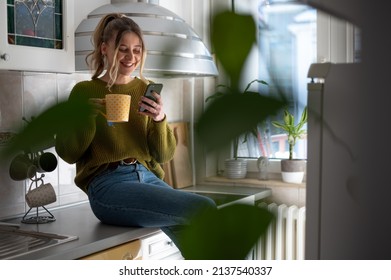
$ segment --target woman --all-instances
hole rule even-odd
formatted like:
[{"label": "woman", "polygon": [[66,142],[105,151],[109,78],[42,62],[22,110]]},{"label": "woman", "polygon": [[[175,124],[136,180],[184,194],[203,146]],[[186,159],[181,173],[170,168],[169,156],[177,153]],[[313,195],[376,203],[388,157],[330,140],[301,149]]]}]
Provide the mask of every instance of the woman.
[{"label": "woman", "polygon": [[[169,162],[173,157],[177,141],[167,123],[162,101],[159,95],[155,93],[156,102],[143,96],[148,81],[142,76],[142,72],[146,51],[140,28],[135,22],[121,14],[110,14],[102,18],[96,29],[93,38],[95,49],[87,58],[95,71],[90,81],[82,81],[75,85],[70,94],[69,100],[88,100],[96,107],[96,111],[101,110],[105,94],[112,93],[130,95],[132,100],[129,121],[125,123],[117,123],[111,126],[101,114],[94,114],[89,120],[89,125],[72,133],[58,134],[56,138],[56,150],[60,157],[69,163],[76,163],[77,173],[75,179],[75,184],[87,193],[92,210],[98,219],[104,223],[123,226],[160,227],[180,249],[179,235],[184,226],[188,225],[195,216],[209,210],[215,211],[216,207],[213,201],[202,196],[173,189],[162,180],[165,175],[159,163]],[[133,71],[140,66],[140,78],[132,76]],[[140,105],[146,108],[145,112],[139,112]]]}]

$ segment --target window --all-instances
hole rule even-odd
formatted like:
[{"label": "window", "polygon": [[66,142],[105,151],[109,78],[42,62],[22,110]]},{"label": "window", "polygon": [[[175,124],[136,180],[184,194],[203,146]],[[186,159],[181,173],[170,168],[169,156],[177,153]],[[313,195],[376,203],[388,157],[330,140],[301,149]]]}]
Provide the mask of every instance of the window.
[{"label": "window", "polygon": [[[273,94],[278,90],[283,92],[292,105],[288,109],[294,114],[296,120],[300,117],[301,113],[307,102],[307,72],[310,65],[317,61],[316,30],[317,15],[316,10],[306,5],[296,3],[292,1],[274,1],[256,0],[240,1],[236,0],[234,7],[236,12],[252,13],[258,25],[258,45],[253,51],[250,58],[246,64],[246,77],[251,73],[255,73],[256,77],[269,83],[268,90],[260,89],[263,94]],[[288,148],[287,138],[284,132],[272,126],[269,120],[258,126],[258,136],[248,136],[246,141],[240,141],[239,157],[256,158],[263,155],[272,158],[288,158]],[[307,141],[305,136],[295,145],[294,158],[307,158]],[[278,116],[274,116],[272,120],[282,120],[282,113]]]},{"label": "window", "polygon": [[[285,95],[292,105],[289,109],[294,115],[296,119],[300,118],[301,112],[307,104],[307,83],[311,81],[306,77],[310,64],[320,62],[347,63],[359,63],[361,59],[361,31],[356,27],[345,21],[329,15],[296,1],[284,0],[234,0],[233,9],[238,13],[253,14],[258,27],[258,44],[253,50],[245,66],[244,85],[249,81],[256,78],[264,80],[269,83],[268,89],[260,89],[261,94],[273,94],[276,90],[276,84]],[[286,134],[272,126],[269,119],[263,124],[258,127],[258,137],[249,136],[247,141],[241,140],[238,153],[240,157],[251,158],[257,158],[263,155],[277,159],[288,158],[288,148]],[[295,145],[294,157],[307,159],[307,140],[305,136]],[[282,120],[282,111],[280,116],[274,116],[272,120]]]}]

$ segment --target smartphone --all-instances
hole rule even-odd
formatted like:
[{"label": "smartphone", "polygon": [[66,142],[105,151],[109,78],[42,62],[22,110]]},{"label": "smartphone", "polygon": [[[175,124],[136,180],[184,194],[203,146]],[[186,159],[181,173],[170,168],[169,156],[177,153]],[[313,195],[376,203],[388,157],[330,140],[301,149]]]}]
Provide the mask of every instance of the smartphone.
[{"label": "smartphone", "polygon": [[[149,98],[155,101],[157,101],[156,100],[153,95],[153,92],[155,92],[159,94],[161,94],[161,91],[163,87],[163,84],[159,83],[150,83],[152,84],[148,84],[146,90],[144,94],[144,96]],[[139,109],[140,112],[147,110],[141,107]]]}]

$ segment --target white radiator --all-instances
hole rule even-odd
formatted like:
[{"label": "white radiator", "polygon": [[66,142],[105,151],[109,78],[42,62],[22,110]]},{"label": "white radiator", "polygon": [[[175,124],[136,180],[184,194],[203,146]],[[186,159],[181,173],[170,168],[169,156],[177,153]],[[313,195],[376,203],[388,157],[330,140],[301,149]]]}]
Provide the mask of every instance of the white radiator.
[{"label": "white radiator", "polygon": [[274,203],[268,204],[260,202],[259,207],[263,207],[275,214],[275,220],[271,222],[265,234],[260,239],[257,246],[257,259],[264,260],[304,260],[305,240],[305,207],[298,208],[296,205],[288,206],[284,204],[278,205]]}]

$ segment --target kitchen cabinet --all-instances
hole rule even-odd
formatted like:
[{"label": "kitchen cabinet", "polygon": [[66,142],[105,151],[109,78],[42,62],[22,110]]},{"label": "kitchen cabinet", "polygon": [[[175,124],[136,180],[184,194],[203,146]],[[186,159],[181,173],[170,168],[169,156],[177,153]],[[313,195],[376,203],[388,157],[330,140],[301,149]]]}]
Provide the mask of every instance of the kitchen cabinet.
[{"label": "kitchen cabinet", "polygon": [[183,258],[179,250],[176,246],[171,240],[164,232],[160,232],[149,237],[142,238],[141,240],[142,260],[179,260]]},{"label": "kitchen cabinet", "polygon": [[89,255],[84,257],[80,258],[80,260],[161,260],[165,259],[176,260],[183,259],[183,258],[179,250],[165,233],[161,232],[155,234],[120,245],[98,252]]},{"label": "kitchen cabinet", "polygon": [[141,242],[140,240],[136,240],[130,242],[113,247],[81,258],[79,259],[83,260],[140,260],[141,258]]},{"label": "kitchen cabinet", "polygon": [[[59,23],[52,27],[52,33],[55,32],[54,38],[52,44],[56,47],[43,47],[49,40],[41,38],[37,28],[24,28],[28,24],[22,25],[23,29],[13,21],[15,10],[13,1],[0,0],[0,70],[38,71],[43,72],[70,73],[74,72],[75,67],[74,50],[74,0],[63,0],[62,3],[61,13],[56,13],[50,17],[57,19]],[[18,20],[30,20],[29,24],[36,27],[39,23],[41,13],[45,14],[45,9],[41,6],[26,3],[25,7],[26,17],[18,17]],[[32,46],[29,44],[38,45],[43,45],[40,47]],[[46,26],[40,30],[48,30]],[[23,45],[27,40],[28,45]],[[56,36],[60,37],[58,41]],[[21,36],[15,35],[20,33]],[[56,23],[53,19],[51,20]]]}]

